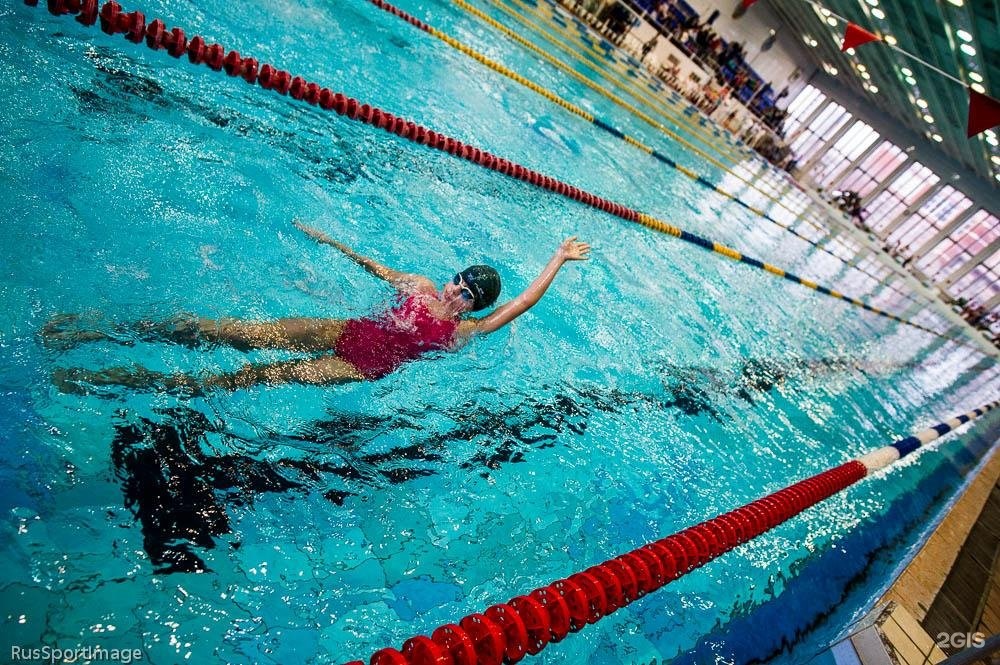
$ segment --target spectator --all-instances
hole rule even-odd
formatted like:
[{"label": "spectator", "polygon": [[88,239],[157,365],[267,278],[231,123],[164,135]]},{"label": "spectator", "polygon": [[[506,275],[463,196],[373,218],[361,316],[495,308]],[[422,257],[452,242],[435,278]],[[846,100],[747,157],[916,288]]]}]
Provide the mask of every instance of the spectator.
[{"label": "spectator", "polygon": [[650,40],[643,44],[641,51],[641,60],[644,61],[648,55],[656,46],[659,38],[659,34],[653,36]]}]

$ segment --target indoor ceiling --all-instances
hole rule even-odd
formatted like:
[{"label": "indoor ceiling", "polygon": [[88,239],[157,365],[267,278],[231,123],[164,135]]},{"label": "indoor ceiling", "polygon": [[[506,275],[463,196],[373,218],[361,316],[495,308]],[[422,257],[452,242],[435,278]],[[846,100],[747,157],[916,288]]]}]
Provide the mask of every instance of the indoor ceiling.
[{"label": "indoor ceiling", "polygon": [[[941,149],[995,186],[1000,179],[1000,152],[997,129],[967,139],[968,89],[888,46],[894,41],[896,47],[921,59],[995,98],[1000,95],[1000,0],[823,0],[815,5],[806,0],[768,0],[769,4],[793,30],[817,65],[907,127],[939,143]],[[857,48],[854,55],[839,52],[845,26],[835,15],[843,17],[882,37],[890,44],[874,42]]]}]

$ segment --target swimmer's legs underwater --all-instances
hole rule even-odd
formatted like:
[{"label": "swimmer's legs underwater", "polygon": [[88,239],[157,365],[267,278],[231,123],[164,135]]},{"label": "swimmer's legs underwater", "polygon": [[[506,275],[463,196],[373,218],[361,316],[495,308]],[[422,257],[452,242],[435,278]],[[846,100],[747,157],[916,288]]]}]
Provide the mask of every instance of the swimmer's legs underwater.
[{"label": "swimmer's legs underwater", "polygon": [[231,318],[214,319],[183,315],[164,321],[143,321],[115,326],[111,332],[101,331],[93,321],[90,327],[82,316],[74,314],[64,314],[52,318],[41,330],[42,341],[48,346],[66,349],[88,342],[107,341],[129,345],[134,343],[133,336],[145,341],[165,341],[191,346],[202,344],[224,344],[241,350],[264,349],[283,349],[297,351],[327,351],[334,348],[341,335],[346,321],[337,319],[298,317],[277,319],[272,321],[254,321]]},{"label": "swimmer's legs underwater", "polygon": [[248,321],[230,318],[217,319],[198,318],[191,323],[197,338],[208,343],[225,344],[242,350],[261,349],[283,349],[299,351],[326,351],[335,348],[347,321],[338,319],[297,317],[279,319],[272,321]]},{"label": "swimmer's legs underwater", "polygon": [[[336,319],[312,318],[285,318],[272,321],[249,321],[230,318],[213,319],[185,316],[162,322],[142,321],[115,328],[114,334],[81,326],[82,319],[77,315],[62,315],[52,319],[41,331],[43,342],[50,346],[66,348],[93,341],[109,341],[130,345],[130,335],[149,341],[166,341],[192,346],[203,344],[224,344],[241,350],[278,349],[309,352],[334,350],[347,321]],[[91,370],[84,368],[63,368],[53,371],[53,383],[63,392],[86,393],[84,383],[96,386],[114,385],[148,389],[152,388],[197,394],[216,388],[234,390],[260,384],[275,385],[289,383],[328,385],[364,380],[363,375],[351,364],[333,355],[299,359],[261,365],[246,365],[237,371],[197,377],[181,373],[169,374],[154,372],[138,366]]]},{"label": "swimmer's legs underwater", "polygon": [[60,391],[70,393],[88,393],[84,384],[95,386],[123,386],[142,389],[158,389],[195,395],[201,395],[212,389],[238,390],[260,384],[275,385],[293,383],[312,385],[333,385],[364,380],[363,375],[349,363],[333,355],[316,358],[293,360],[261,365],[248,364],[235,372],[214,374],[197,377],[181,373],[171,374],[154,372],[138,366],[130,367],[115,367],[102,370],[90,370],[83,368],[63,368],[53,371],[53,383]]}]

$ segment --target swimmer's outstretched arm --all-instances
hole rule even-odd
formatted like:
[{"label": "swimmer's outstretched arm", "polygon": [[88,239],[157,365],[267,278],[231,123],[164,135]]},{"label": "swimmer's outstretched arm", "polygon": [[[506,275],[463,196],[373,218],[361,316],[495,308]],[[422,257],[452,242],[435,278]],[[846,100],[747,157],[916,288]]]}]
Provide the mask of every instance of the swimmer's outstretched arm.
[{"label": "swimmer's outstretched arm", "polygon": [[317,229],[306,225],[296,220],[292,223],[299,229],[321,244],[326,244],[332,246],[373,275],[389,283],[401,292],[437,292],[434,283],[429,279],[420,275],[394,270],[356,252],[344,244],[332,238],[325,233]]},{"label": "swimmer's outstretched arm", "polygon": [[557,273],[566,261],[585,260],[589,258],[590,246],[586,243],[580,242],[573,236],[563,241],[538,277],[517,297],[501,305],[483,319],[464,321],[462,332],[468,335],[490,333],[504,326],[525,312],[538,302],[551,284]]}]

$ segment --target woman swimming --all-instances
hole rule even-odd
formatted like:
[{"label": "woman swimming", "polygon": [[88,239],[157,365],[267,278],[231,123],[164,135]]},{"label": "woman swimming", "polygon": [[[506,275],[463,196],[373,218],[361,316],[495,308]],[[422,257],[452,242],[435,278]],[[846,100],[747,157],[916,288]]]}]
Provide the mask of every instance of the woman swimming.
[{"label": "woman swimming", "polygon": [[[163,374],[140,368],[117,367],[98,371],[75,368],[56,370],[52,380],[63,391],[80,392],[80,383],[142,387],[161,386],[168,389],[180,388],[195,392],[213,388],[237,389],[259,384],[300,383],[322,385],[378,379],[428,352],[437,350],[452,351],[464,345],[472,336],[494,332],[538,303],[564,262],[589,258],[590,246],[571,237],[562,242],[539,276],[519,296],[505,303],[483,318],[464,317],[467,313],[487,308],[495,302],[502,288],[497,271],[486,265],[474,265],[457,274],[439,291],[428,277],[394,270],[359,254],[318,230],[295,221],[295,226],[317,241],[332,246],[373,275],[391,284],[397,291],[397,305],[386,311],[360,319],[284,318],[271,321],[254,321],[189,317],[167,322],[141,322],[128,327],[139,336],[188,344],[219,343],[242,349],[283,349],[322,354],[314,357],[260,365],[248,364],[235,372],[198,377],[183,374]],[[45,341],[53,346],[116,338],[98,331],[73,329],[78,317],[55,317],[41,332]]]}]

